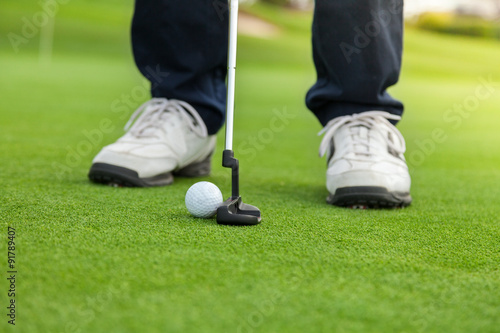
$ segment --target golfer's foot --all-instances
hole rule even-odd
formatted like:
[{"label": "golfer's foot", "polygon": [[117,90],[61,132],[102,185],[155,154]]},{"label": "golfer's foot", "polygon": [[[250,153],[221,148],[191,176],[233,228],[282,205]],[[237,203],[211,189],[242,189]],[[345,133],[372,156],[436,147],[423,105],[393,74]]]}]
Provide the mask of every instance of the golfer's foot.
[{"label": "golfer's foot", "polygon": [[380,208],[403,207],[411,204],[410,187],[411,181],[403,153],[405,152],[405,142],[400,132],[387,120],[400,120],[399,116],[380,111],[371,111],[363,113],[340,117],[331,120],[319,134],[325,133],[320,146],[320,156],[327,154],[328,165],[327,174],[327,188],[330,194],[327,199],[328,203],[339,206],[361,208]]},{"label": "golfer's foot", "polygon": [[194,108],[187,103],[176,100],[168,100],[164,98],[155,98],[145,103],[134,113],[125,127],[128,132],[114,143],[103,148],[94,159],[88,176],[92,181],[111,185],[144,187],[170,185],[173,181],[173,175],[192,177],[209,175],[211,168],[211,157],[215,147],[216,135],[208,136],[205,124]]}]

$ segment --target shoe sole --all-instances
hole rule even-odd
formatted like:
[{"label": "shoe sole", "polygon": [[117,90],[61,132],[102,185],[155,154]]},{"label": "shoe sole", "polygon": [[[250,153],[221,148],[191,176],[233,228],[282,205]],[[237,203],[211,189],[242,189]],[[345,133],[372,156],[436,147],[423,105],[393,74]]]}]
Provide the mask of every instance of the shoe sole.
[{"label": "shoe sole", "polygon": [[114,186],[133,187],[147,187],[166,186],[172,184],[174,180],[174,175],[184,177],[200,177],[209,175],[211,170],[211,159],[212,153],[206,159],[200,162],[194,163],[173,172],[169,172],[146,178],[140,178],[136,171],[126,168],[104,163],[94,163],[91,167],[88,176],[92,182]]},{"label": "shoe sole", "polygon": [[411,204],[412,199],[409,193],[395,192],[389,192],[385,187],[372,187],[362,186],[360,187],[350,187],[340,188],[336,190],[335,194],[330,194],[327,198],[327,203],[341,207],[362,208],[400,208],[405,207]]}]

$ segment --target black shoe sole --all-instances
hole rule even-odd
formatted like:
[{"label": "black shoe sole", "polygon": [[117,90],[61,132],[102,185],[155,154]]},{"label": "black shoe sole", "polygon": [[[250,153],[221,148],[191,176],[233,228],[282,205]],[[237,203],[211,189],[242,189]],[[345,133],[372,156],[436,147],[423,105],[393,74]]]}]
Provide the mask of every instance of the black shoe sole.
[{"label": "black shoe sole", "polygon": [[91,166],[88,176],[90,180],[96,183],[104,184],[113,186],[134,187],[143,187],[164,186],[172,184],[174,179],[171,172],[147,178],[140,178],[136,171],[126,168],[103,163],[96,163]]},{"label": "black shoe sole", "polygon": [[114,186],[133,187],[145,187],[166,186],[172,184],[174,180],[174,175],[184,177],[200,177],[209,175],[211,170],[211,159],[212,153],[204,161],[191,164],[181,169],[175,171],[157,175],[153,177],[145,178],[140,178],[136,171],[126,168],[104,163],[94,163],[91,167],[88,176],[92,182]]},{"label": "black shoe sole", "polygon": [[350,187],[340,188],[336,190],[335,194],[330,194],[327,198],[327,203],[341,207],[360,208],[400,208],[405,207],[411,204],[412,199],[409,193],[393,192],[389,192],[385,187],[374,187],[360,186],[358,187]]}]

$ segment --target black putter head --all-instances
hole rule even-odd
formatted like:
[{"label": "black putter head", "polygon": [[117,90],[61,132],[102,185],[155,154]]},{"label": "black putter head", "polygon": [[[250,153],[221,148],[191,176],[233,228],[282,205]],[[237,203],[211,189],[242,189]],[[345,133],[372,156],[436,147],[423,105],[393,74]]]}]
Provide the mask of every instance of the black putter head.
[{"label": "black putter head", "polygon": [[217,210],[217,223],[225,225],[255,225],[261,222],[261,211],[256,207],[242,202],[242,198],[239,194],[239,161],[234,158],[234,152],[231,150],[223,150],[223,166],[232,169],[232,196],[220,205]]},{"label": "black putter head", "polygon": [[255,225],[260,223],[261,219],[261,215],[260,210],[256,207],[242,202],[242,198],[239,196],[235,198],[232,197],[228,199],[219,206],[217,210],[217,223],[225,225]]}]

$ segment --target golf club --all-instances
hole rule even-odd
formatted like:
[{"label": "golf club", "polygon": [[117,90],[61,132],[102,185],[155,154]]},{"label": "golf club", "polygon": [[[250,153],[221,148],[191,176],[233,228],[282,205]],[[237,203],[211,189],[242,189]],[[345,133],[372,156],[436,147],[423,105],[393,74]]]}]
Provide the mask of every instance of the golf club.
[{"label": "golf club", "polygon": [[227,225],[255,225],[260,223],[261,219],[261,215],[260,211],[257,207],[243,203],[239,191],[239,161],[234,157],[233,146],[234,97],[235,93],[235,79],[236,61],[237,39],[238,0],[229,0],[229,14],[230,18],[229,25],[228,71],[227,95],[226,116],[226,125],[225,149],[223,152],[223,158],[222,163],[223,167],[232,168],[232,196],[220,205],[217,210],[217,223]]}]

